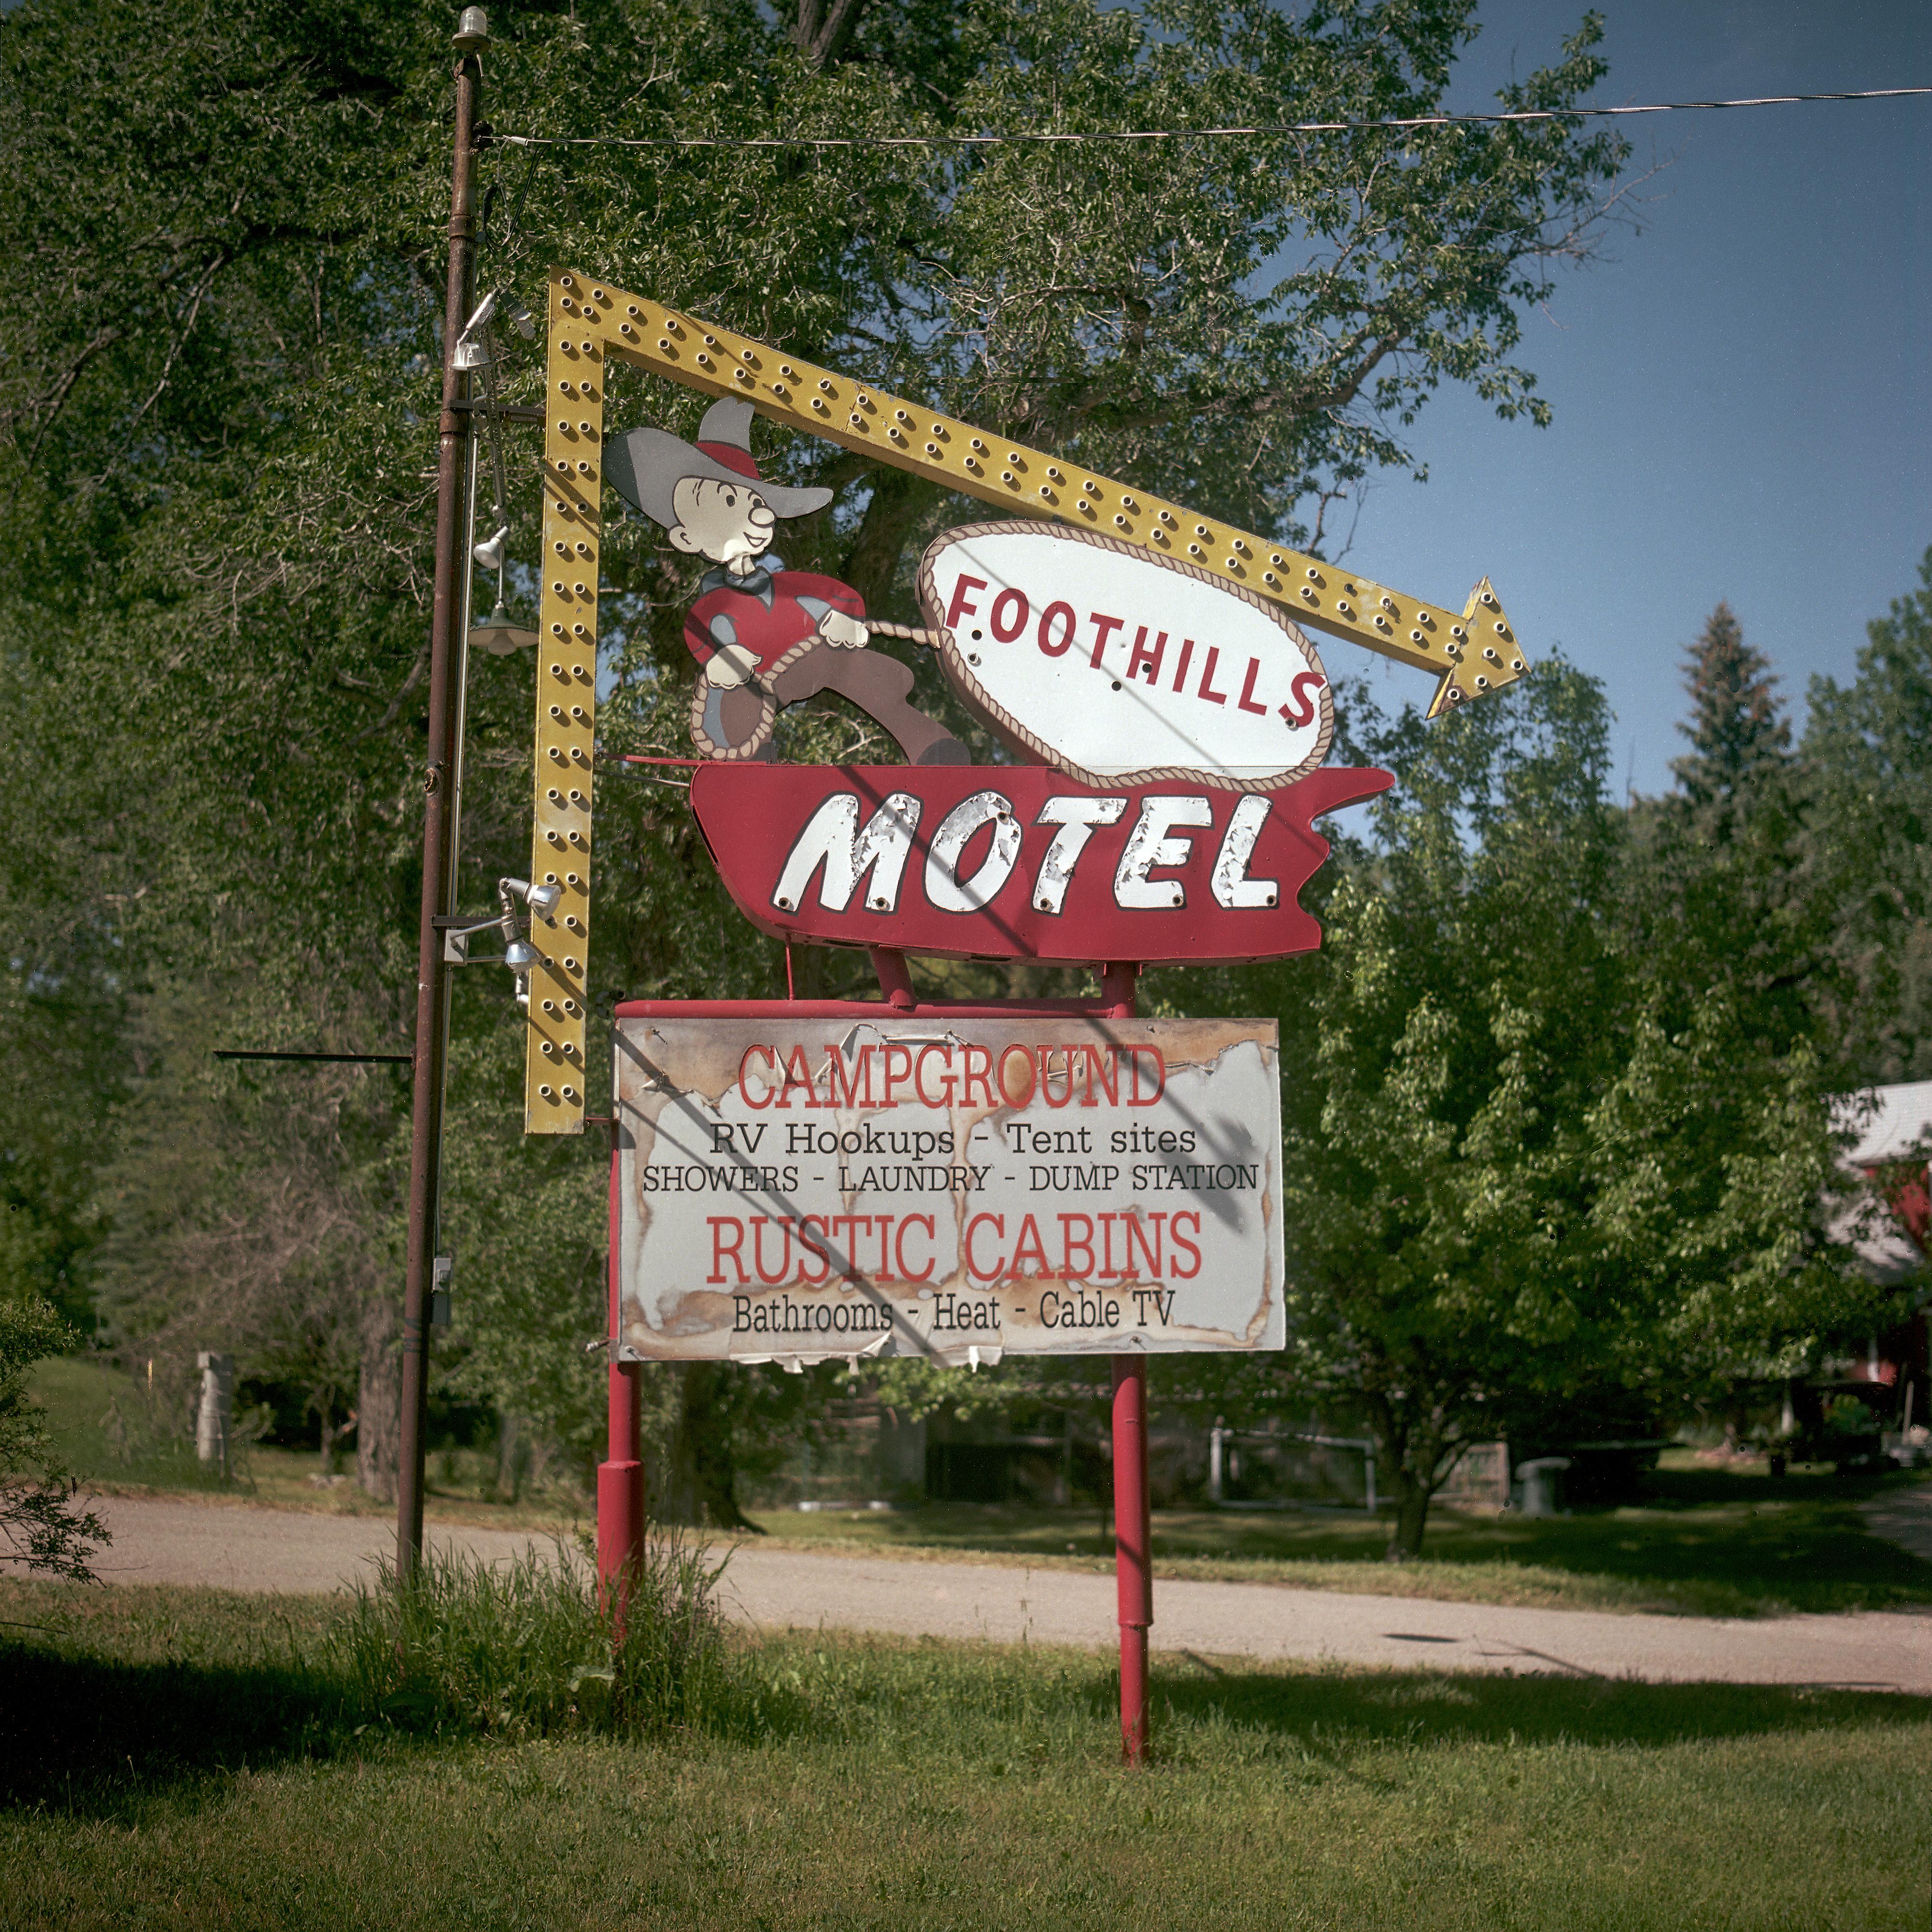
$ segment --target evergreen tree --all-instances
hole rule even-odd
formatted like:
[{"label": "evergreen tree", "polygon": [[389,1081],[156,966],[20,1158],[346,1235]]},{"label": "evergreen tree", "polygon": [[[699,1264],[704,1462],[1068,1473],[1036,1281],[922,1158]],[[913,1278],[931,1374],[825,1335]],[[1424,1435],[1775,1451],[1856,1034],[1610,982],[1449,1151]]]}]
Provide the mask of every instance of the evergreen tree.
[{"label": "evergreen tree", "polygon": [[1681,1022],[1697,990],[1720,985],[1746,1031],[1782,1054],[1816,1036],[1819,1004],[1831,998],[1831,951],[1828,908],[1818,891],[1815,856],[1804,836],[1807,805],[1800,761],[1792,754],[1790,727],[1769,661],[1749,644],[1729,603],[1720,602],[1687,655],[1683,670],[1690,715],[1678,728],[1691,742],[1690,754],[1672,762],[1679,788],[1660,800],[1636,800],[1630,812],[1633,859],[1627,878],[1627,916],[1660,968],[1657,984],[1667,990],[1675,973],[1683,995],[1669,1003]]},{"label": "evergreen tree", "polygon": [[1762,776],[1782,770],[1790,763],[1791,729],[1768,659],[1744,641],[1742,627],[1726,602],[1720,601],[1688,652],[1684,666],[1684,682],[1691,700],[1691,718],[1677,729],[1692,742],[1691,754],[1671,762],[1685,797],[1696,807],[1729,802]]}]

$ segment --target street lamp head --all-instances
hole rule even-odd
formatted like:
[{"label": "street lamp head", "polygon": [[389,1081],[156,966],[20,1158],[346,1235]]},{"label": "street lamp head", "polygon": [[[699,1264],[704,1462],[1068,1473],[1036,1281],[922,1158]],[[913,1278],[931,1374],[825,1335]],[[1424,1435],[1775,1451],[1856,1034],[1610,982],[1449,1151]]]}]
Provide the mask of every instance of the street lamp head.
[{"label": "street lamp head", "polygon": [[463,9],[454,40],[458,52],[466,56],[478,52],[488,45],[490,39],[485,10],[479,6],[470,6]]}]

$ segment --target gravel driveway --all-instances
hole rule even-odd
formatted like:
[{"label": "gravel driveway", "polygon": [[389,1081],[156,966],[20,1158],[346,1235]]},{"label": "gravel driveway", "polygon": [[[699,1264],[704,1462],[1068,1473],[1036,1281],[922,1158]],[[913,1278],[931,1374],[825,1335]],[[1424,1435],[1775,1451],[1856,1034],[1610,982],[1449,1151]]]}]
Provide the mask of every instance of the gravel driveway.
[{"label": "gravel driveway", "polygon": [[[1527,1609],[1315,1591],[1261,1584],[1161,1580],[1155,1589],[1155,1648],[1203,1654],[1637,1678],[1855,1686],[1932,1695],[1932,1616],[1881,1612],[1744,1621]],[[990,1565],[743,1546],[731,1557],[724,1594],[732,1614],[758,1628],[839,1628],[1089,1646],[1113,1644],[1115,1586],[1110,1576]],[[155,1498],[107,1498],[98,1504],[116,1538],[98,1568],[104,1581],[207,1586],[242,1592],[314,1593],[335,1589],[393,1548],[392,1529],[383,1520]],[[500,1531],[433,1526],[431,1541],[497,1561],[545,1540]]]}]

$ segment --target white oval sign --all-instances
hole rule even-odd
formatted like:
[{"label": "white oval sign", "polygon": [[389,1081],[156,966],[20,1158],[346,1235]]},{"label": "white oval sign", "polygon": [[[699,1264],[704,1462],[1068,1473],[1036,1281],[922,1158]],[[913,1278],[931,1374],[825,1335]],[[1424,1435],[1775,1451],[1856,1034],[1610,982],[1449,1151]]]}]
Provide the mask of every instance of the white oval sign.
[{"label": "white oval sign", "polygon": [[969,707],[1011,746],[1093,786],[1185,779],[1246,791],[1269,790],[1306,776],[1324,762],[1333,731],[1333,702],[1326,674],[1310,640],[1277,609],[1239,587],[1143,548],[1057,524],[1020,520],[970,525],[942,533],[924,553],[918,590],[930,626],[942,634],[941,656],[948,677]]}]

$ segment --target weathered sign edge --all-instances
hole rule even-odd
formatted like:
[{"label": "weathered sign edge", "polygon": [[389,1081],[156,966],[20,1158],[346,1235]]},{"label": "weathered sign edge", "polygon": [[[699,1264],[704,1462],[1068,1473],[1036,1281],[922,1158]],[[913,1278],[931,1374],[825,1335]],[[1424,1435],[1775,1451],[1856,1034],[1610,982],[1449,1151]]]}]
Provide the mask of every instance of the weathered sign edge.
[{"label": "weathered sign edge", "polygon": [[[1017,1017],[1075,1018],[1099,1025],[1161,1024],[1161,1016],[1128,1014],[1087,1000],[1035,1000],[996,1003],[933,1003],[904,1008],[881,1001],[747,1000],[705,1001],[645,999],[619,1002],[613,1011],[613,1046],[622,1046],[623,1019],[685,1021],[714,1017],[740,1021],[836,1018],[895,1028],[911,1022],[948,1020],[1011,1021]],[[1120,1352],[1113,1335],[1046,1351],[964,1342],[939,1346],[903,1322],[886,1294],[891,1322],[885,1334],[862,1348],[786,1349],[710,1356],[643,1354],[614,1336],[614,1359],[623,1362],[714,1360],[745,1366],[774,1363],[795,1369],[874,1354],[902,1334],[916,1346],[906,1353],[942,1366],[993,1366],[1006,1353],[1049,1357],[1090,1357]],[[1273,1199],[1263,1200],[1263,1241],[1273,1268],[1246,1331],[1257,1338],[1287,1316],[1287,1281],[1284,1226]],[[617,1144],[612,1150],[612,1250],[617,1251],[616,1178],[625,1154],[635,1156],[638,1143],[625,1119],[620,1078],[614,1077],[613,1109]],[[1257,1340],[1209,1348],[1153,1346],[1137,1334],[1126,1337],[1128,1352],[1137,1355],[1200,1352],[1262,1353],[1287,1346],[1285,1325],[1280,1340]],[[1254,1041],[1273,1062],[1278,1084],[1281,1025],[1278,1016],[1257,1015],[1247,1019],[1204,1018],[1184,1024],[1256,1027],[1271,1030],[1271,1038]],[[1278,1109],[1275,1116],[1277,1156],[1281,1152],[1281,1127]]]}]

